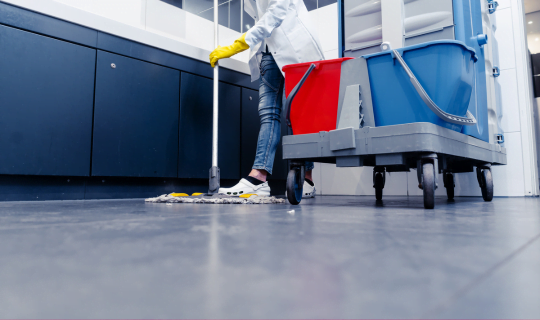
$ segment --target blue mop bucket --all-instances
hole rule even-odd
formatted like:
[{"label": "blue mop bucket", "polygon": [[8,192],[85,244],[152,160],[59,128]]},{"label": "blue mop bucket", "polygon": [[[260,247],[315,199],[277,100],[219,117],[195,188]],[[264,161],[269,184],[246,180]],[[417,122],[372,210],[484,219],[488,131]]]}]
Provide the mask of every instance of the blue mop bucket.
[{"label": "blue mop bucket", "polygon": [[448,40],[423,43],[422,44],[365,56],[368,65],[375,121],[376,127],[421,122],[429,122],[461,133],[463,125],[476,125],[476,120],[468,110],[475,79],[475,64],[477,60],[475,51],[461,42]]}]

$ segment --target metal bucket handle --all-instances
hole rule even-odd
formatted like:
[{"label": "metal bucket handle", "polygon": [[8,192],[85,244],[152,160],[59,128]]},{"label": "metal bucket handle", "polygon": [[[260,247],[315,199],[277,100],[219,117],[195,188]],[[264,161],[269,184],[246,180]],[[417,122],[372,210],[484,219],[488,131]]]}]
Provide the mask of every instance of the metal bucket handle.
[{"label": "metal bucket handle", "polygon": [[410,78],[410,80],[417,92],[425,103],[438,117],[447,122],[460,125],[474,125],[478,122],[470,111],[467,111],[466,117],[457,116],[445,112],[436,105],[426,92],[416,77],[406,63],[401,55],[397,50],[392,50],[395,56]]},{"label": "metal bucket handle", "polygon": [[287,123],[288,127],[291,128],[290,115],[290,109],[293,100],[300,89],[303,85],[306,80],[316,66],[313,62],[300,81],[293,89],[290,93],[286,100],[285,105],[285,111]]}]

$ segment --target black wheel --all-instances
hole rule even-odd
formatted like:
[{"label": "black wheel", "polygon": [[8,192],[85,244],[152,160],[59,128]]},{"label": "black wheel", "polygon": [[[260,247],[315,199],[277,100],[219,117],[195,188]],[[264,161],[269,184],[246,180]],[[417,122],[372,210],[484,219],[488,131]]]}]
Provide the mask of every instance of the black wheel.
[{"label": "black wheel", "polygon": [[446,173],[444,176],[445,180],[446,181],[444,181],[447,193],[448,200],[454,200],[454,187],[455,189],[454,177],[452,173]]},{"label": "black wheel", "polygon": [[305,172],[305,166],[299,167],[294,167],[290,169],[287,179],[286,189],[287,193],[287,197],[289,201],[292,205],[297,205],[301,203],[303,193],[303,189]]},{"label": "black wheel", "polygon": [[384,179],[383,174],[381,173],[376,173],[375,176],[375,190],[376,200],[380,201],[383,197]]},{"label": "black wheel", "polygon": [[487,202],[491,202],[493,199],[494,189],[492,175],[491,171],[488,167],[488,169],[483,169],[481,173],[480,172],[481,185],[480,183],[483,200]]},{"label": "black wheel", "polygon": [[422,170],[422,185],[423,189],[424,205],[425,209],[434,209],[435,203],[435,174],[434,167],[433,163],[424,163]]}]

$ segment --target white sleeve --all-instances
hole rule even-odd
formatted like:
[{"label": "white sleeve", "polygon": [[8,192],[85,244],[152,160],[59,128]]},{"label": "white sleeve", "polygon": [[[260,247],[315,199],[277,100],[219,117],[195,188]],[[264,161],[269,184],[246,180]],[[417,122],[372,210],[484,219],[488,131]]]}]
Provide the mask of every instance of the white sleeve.
[{"label": "white sleeve", "polygon": [[259,19],[255,25],[247,31],[245,39],[247,44],[252,48],[262,41],[266,38],[270,37],[274,29],[280,26],[287,14],[287,11],[291,0],[270,0],[266,11],[263,16]]}]

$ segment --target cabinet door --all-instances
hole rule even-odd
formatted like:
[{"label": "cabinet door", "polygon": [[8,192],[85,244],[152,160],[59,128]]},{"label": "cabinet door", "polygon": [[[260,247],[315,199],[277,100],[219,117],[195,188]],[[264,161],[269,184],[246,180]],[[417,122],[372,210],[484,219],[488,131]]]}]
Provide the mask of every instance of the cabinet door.
[{"label": "cabinet door", "polygon": [[101,51],[98,50],[94,124],[92,171],[93,176],[159,177],[177,177],[179,103],[180,71]]},{"label": "cabinet door", "polygon": [[89,176],[90,168],[91,134],[95,65],[96,51],[88,48],[0,25],[0,174],[85,176]]},{"label": "cabinet door", "polygon": [[[210,79],[182,72],[181,91],[180,99],[181,103],[178,173],[178,178],[201,178],[208,179],[212,160],[213,81]],[[222,179],[240,179],[240,88],[229,84],[219,83],[219,118],[218,141],[218,165],[220,169]]]},{"label": "cabinet door", "polygon": [[[254,162],[256,151],[260,126],[260,121],[258,111],[259,97],[259,93],[260,92],[244,88],[242,90],[242,132],[241,136],[242,146],[241,152],[242,172],[241,171],[242,177],[247,176],[251,170]],[[282,145],[280,140],[276,153],[272,176],[268,179],[286,179],[287,171],[287,161],[283,160]],[[282,136],[287,133],[287,129],[285,121],[282,116],[281,127],[281,132]]]}]

